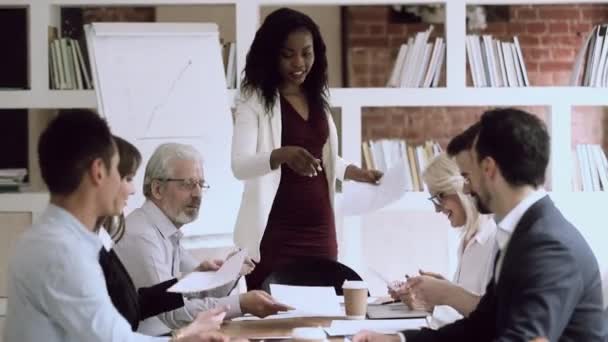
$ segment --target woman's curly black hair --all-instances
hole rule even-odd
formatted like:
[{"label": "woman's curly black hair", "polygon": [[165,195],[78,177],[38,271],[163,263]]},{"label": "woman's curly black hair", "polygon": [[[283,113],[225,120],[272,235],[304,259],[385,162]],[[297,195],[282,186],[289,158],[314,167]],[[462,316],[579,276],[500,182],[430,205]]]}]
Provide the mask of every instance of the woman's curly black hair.
[{"label": "woman's curly black hair", "polygon": [[268,15],[256,33],[254,40],[247,55],[243,79],[241,83],[241,88],[247,95],[256,92],[263,98],[266,112],[270,113],[277,98],[277,92],[281,82],[281,76],[278,70],[280,54],[281,49],[284,45],[289,35],[294,32],[304,30],[310,32],[313,40],[314,62],[302,86],[311,105],[324,110],[329,110],[329,105],[327,99],[328,85],[326,47],[317,24],[308,16],[300,12],[287,8],[281,8]]}]

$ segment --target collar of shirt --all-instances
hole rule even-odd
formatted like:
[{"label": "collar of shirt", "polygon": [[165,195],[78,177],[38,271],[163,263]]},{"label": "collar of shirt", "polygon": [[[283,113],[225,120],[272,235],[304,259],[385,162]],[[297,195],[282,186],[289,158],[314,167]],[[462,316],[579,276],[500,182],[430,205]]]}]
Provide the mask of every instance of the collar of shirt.
[{"label": "collar of shirt", "polygon": [[491,215],[480,215],[478,219],[479,228],[474,237],[475,241],[480,244],[485,244],[493,234],[496,229],[496,225]]},{"label": "collar of shirt", "polygon": [[100,228],[98,232],[98,236],[105,250],[108,252],[113,248],[114,242],[109,234],[106,230],[105,228],[101,227]]},{"label": "collar of shirt", "polygon": [[471,246],[475,243],[484,246],[490,239],[492,244],[495,240],[490,238],[494,237],[496,234],[496,223],[495,223],[492,215],[479,215],[476,224],[478,228],[472,238],[468,241],[467,245],[464,245],[464,240],[463,238],[459,248],[460,254],[463,254],[465,250]]},{"label": "collar of shirt", "polygon": [[516,205],[498,224],[498,228],[496,238],[500,250],[503,251],[507,244],[512,233],[527,210],[540,199],[546,196],[546,191],[542,188],[531,193]]},{"label": "collar of shirt", "polygon": [[159,207],[156,204],[149,200],[146,200],[142,207],[142,209],[153,224],[163,237],[165,239],[171,240],[175,242],[179,241],[182,237],[183,233],[178,229],[175,226]]},{"label": "collar of shirt", "polygon": [[81,242],[80,246],[83,252],[91,254],[96,259],[102,244],[97,234],[90,231],[74,216],[66,210],[53,204],[49,204],[44,215],[49,221],[58,221],[58,223],[52,227],[60,227],[75,235]]}]

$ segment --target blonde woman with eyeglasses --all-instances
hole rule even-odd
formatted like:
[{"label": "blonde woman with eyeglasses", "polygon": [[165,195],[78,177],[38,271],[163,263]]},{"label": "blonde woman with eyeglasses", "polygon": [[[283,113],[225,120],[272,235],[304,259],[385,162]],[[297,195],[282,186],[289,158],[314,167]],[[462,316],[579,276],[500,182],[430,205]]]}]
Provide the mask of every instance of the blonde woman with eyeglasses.
[{"label": "blonde woman with eyeglasses", "polygon": [[433,313],[433,325],[438,327],[467,316],[474,310],[485,291],[486,286],[492,274],[492,268],[497,249],[495,239],[496,225],[491,215],[481,215],[473,198],[464,192],[466,180],[461,175],[457,163],[446,154],[441,154],[432,160],[424,171],[422,177],[428,188],[436,212],[441,213],[447,217],[452,227],[461,231],[461,241],[459,245],[457,269],[451,282],[436,273],[421,271],[419,276],[411,277],[405,282],[398,282],[390,291],[392,298],[399,299],[412,308]]}]

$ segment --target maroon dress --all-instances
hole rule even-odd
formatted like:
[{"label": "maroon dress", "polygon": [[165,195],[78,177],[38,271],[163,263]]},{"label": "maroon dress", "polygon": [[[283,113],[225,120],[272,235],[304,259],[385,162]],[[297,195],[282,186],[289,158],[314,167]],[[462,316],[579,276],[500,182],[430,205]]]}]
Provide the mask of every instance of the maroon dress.
[{"label": "maroon dress", "polygon": [[[281,179],[269,216],[260,247],[261,258],[253,272],[246,277],[248,290],[259,289],[265,278],[277,267],[296,258],[308,256],[337,260],[337,245],[334,215],[330,200],[329,189],[324,166],[322,171],[313,177],[300,176],[284,163],[281,167]],[[299,146],[304,148],[316,158],[322,161],[322,149],[328,138],[329,130],[326,115],[323,109],[310,109],[309,119],[305,121],[281,95],[282,135],[282,146]]]}]

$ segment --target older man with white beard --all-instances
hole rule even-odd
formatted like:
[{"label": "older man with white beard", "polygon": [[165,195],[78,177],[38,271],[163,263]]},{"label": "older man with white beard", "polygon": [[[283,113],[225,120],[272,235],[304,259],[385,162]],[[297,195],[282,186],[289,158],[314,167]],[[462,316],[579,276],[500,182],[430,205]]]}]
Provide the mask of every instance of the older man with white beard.
[{"label": "older man with white beard", "polygon": [[[201,156],[193,146],[173,143],[160,145],[151,157],[146,167],[143,189],[147,201],[127,217],[125,234],[116,247],[116,251],[132,278],[136,288],[145,287],[165,281],[196,270],[201,271],[217,270],[221,261],[207,261],[199,263],[179,244],[183,235],[179,228],[197,219],[203,192],[210,187],[205,183]],[[263,291],[251,291],[244,294],[228,296],[234,282],[223,287],[186,298],[184,307],[144,320],[137,331],[151,335],[161,335],[186,325],[195,318],[197,313],[219,306],[228,306],[227,318],[247,313],[262,317],[289,309],[276,301]],[[243,268],[243,274],[252,269],[246,263]]]}]

